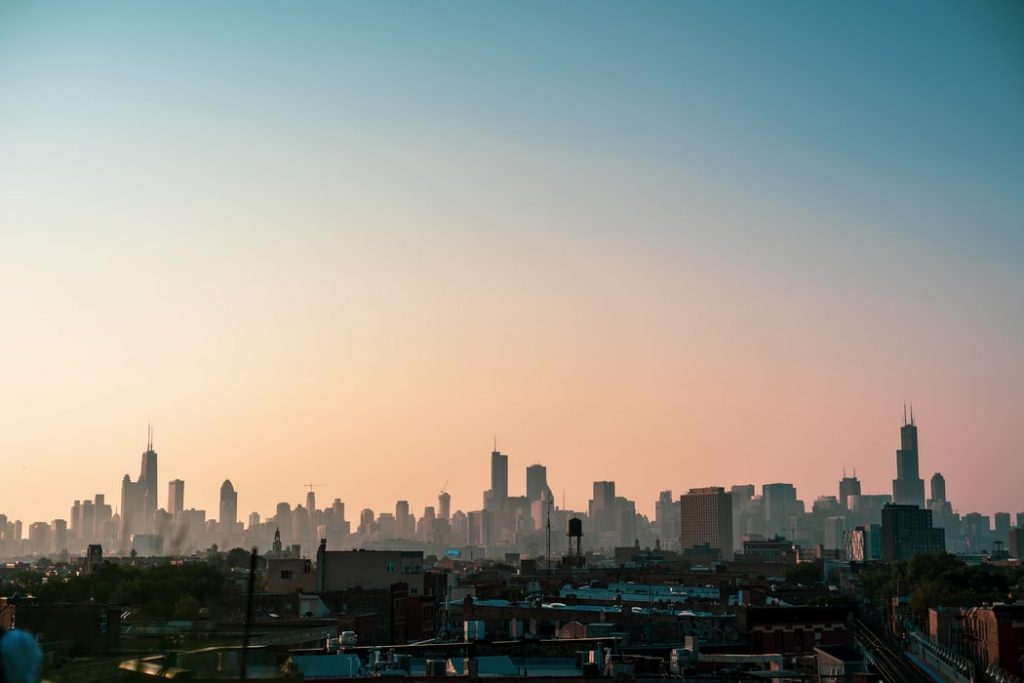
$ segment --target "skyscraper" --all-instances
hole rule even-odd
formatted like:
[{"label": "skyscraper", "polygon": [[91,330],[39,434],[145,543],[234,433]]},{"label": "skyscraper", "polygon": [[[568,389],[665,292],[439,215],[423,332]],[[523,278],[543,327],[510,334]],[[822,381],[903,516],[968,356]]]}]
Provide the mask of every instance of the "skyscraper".
[{"label": "skyscraper", "polygon": [[237,495],[230,480],[225,480],[222,485],[220,491],[220,517],[219,521],[222,527],[234,526],[237,522]]},{"label": "skyscraper", "polygon": [[503,501],[508,497],[508,456],[494,449],[491,454],[491,487],[490,492],[492,501],[496,503]]},{"label": "skyscraper", "polygon": [[898,505],[913,505],[921,508],[925,507],[924,483],[919,474],[918,436],[912,409],[908,420],[905,412],[903,425],[901,429],[901,448],[897,452],[897,478],[893,480],[893,502]]},{"label": "skyscraper", "polygon": [[853,477],[847,477],[844,471],[844,475],[839,484],[839,503],[844,509],[848,509],[849,505],[847,498],[852,495],[861,495],[861,484],[855,473]]},{"label": "skyscraper", "polygon": [[445,491],[440,491],[438,498],[438,515],[440,519],[450,519],[451,495]]},{"label": "skyscraper", "polygon": [[932,477],[930,481],[930,488],[931,496],[929,502],[943,502],[946,500],[945,479],[941,473],[936,472]]},{"label": "skyscraper", "polygon": [[700,546],[707,546],[721,551],[723,559],[730,561],[733,557],[732,521],[732,494],[721,487],[708,487],[693,489],[680,497],[680,547],[683,551]]},{"label": "skyscraper", "polygon": [[168,485],[168,495],[167,510],[173,516],[177,516],[184,508],[184,491],[185,481],[178,479],[170,481]]},{"label": "skyscraper", "polygon": [[410,506],[408,501],[402,500],[396,501],[395,516],[395,523],[396,527],[395,532],[396,537],[404,539],[412,539],[415,534],[415,520],[410,511]]},{"label": "skyscraper", "polygon": [[147,450],[142,455],[141,468],[139,483],[143,490],[143,504],[146,517],[146,529],[151,531],[152,523],[152,516],[158,506],[158,492],[157,488],[158,480],[158,461],[157,454],[153,448],[153,430],[150,424],[148,434]]},{"label": "skyscraper", "polygon": [[889,504],[882,509],[882,561],[910,560],[917,554],[939,552],[945,550],[945,538],[944,529],[932,527],[932,510],[921,509],[912,505]]},{"label": "skyscraper", "polygon": [[548,488],[546,473],[546,467],[540,464],[534,464],[526,468],[526,496],[529,501],[541,500],[541,497]]},{"label": "skyscraper", "polygon": [[673,548],[680,534],[679,519],[679,511],[671,490],[660,491],[658,500],[655,506],[656,523],[658,528],[658,532],[663,548]]},{"label": "skyscraper", "polygon": [[795,487],[789,483],[772,483],[762,485],[762,495],[765,529],[768,536],[778,536],[792,540],[792,532],[790,526],[791,517],[803,513],[803,504],[797,500],[797,493]]}]

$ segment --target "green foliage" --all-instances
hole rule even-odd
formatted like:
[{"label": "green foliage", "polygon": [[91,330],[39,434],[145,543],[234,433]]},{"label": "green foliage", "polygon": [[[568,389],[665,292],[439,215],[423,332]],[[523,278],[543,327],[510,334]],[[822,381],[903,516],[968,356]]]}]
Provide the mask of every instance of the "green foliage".
[{"label": "green foliage", "polygon": [[198,618],[201,607],[200,603],[195,597],[186,592],[176,603],[174,609],[174,618],[181,620],[194,620]]},{"label": "green foliage", "polygon": [[24,576],[24,593],[32,592],[41,602],[68,603],[96,602],[140,609],[147,616],[157,619],[194,618],[202,607],[208,608],[213,616],[229,615],[240,608],[241,598],[233,589],[230,574],[224,567],[206,563],[200,563],[142,568],[103,563],[86,575],[69,577],[67,581],[52,581],[45,584]]},{"label": "green foliage", "polygon": [[232,568],[247,569],[249,568],[251,560],[251,556],[250,552],[242,548],[234,548],[227,553],[225,560],[227,566]]},{"label": "green foliage", "polygon": [[797,584],[806,586],[822,584],[823,574],[823,564],[819,561],[805,563],[800,563],[786,570],[784,577],[787,584]]},{"label": "green foliage", "polygon": [[969,606],[1001,601],[1009,602],[1024,597],[1024,567],[1002,567],[986,564],[969,566],[955,556],[945,553],[918,555],[908,562],[869,565],[862,570],[860,576],[865,595],[873,601],[884,602],[896,594],[909,595],[911,610],[920,617],[931,606]]}]

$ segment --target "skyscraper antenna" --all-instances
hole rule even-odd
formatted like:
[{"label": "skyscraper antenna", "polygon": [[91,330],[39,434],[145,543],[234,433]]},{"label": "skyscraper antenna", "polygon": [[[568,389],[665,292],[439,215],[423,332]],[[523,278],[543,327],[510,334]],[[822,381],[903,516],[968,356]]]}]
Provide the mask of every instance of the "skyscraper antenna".
[{"label": "skyscraper antenna", "polygon": [[497,452],[496,441],[496,434],[494,435],[493,444],[493,451],[496,452]]},{"label": "skyscraper antenna", "polygon": [[907,409],[906,400],[904,403],[904,426],[908,425],[907,418]]},{"label": "skyscraper antenna", "polygon": [[149,422],[147,432],[147,452],[152,451],[153,447],[153,430],[151,422]]},{"label": "skyscraper antenna", "polygon": [[910,424],[913,425],[915,424],[914,419],[913,406],[911,401],[910,408]]}]

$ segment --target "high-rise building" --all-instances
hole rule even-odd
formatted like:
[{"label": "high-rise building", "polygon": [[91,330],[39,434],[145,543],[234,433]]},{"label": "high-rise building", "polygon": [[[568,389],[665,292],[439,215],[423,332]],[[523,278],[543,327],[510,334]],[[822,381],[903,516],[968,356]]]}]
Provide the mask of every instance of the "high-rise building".
[{"label": "high-rise building", "polygon": [[237,522],[237,494],[230,480],[225,480],[222,485],[220,491],[220,516],[219,521],[222,527],[226,528],[230,526],[234,526]]},{"label": "high-rise building", "polygon": [[1014,527],[1010,529],[1008,548],[1010,557],[1017,559],[1024,559],[1024,528],[1018,527]]},{"label": "high-rise building", "polygon": [[1011,517],[1009,512],[996,512],[993,517],[994,529],[994,540],[1002,543],[1003,550],[1008,550],[1009,539],[1011,526]]},{"label": "high-rise building", "polygon": [[440,519],[449,519],[451,511],[451,495],[446,491],[441,491],[438,497],[438,515]]},{"label": "high-rise building", "polygon": [[495,449],[491,454],[491,480],[490,497],[492,502],[499,504],[508,497],[508,456],[499,452]]},{"label": "high-rise building", "polygon": [[526,468],[526,496],[529,501],[540,500],[542,495],[548,490],[546,467],[540,464],[534,464]]},{"label": "high-rise building", "polygon": [[930,501],[939,502],[946,501],[946,492],[945,479],[941,473],[936,472],[932,477],[930,481],[930,490],[931,494]]},{"label": "high-rise building", "polygon": [[616,524],[614,505],[615,505],[615,481],[594,481],[593,486],[593,496],[588,505],[588,513],[594,533],[597,535],[615,528]]},{"label": "high-rise building", "polygon": [[408,501],[402,500],[396,501],[395,516],[395,533],[396,537],[404,539],[412,539],[415,535],[415,519],[410,513],[410,507]]},{"label": "high-rise building", "polygon": [[919,475],[919,460],[917,428],[911,408],[909,422],[904,414],[904,423],[901,429],[901,447],[897,452],[897,478],[893,480],[893,502],[898,505],[913,505],[921,508],[925,507],[924,482]]},{"label": "high-rise building", "polygon": [[673,549],[680,533],[679,519],[679,511],[671,490],[660,491],[658,500],[655,506],[656,523],[658,532],[658,538],[662,544],[662,548]]},{"label": "high-rise building", "polygon": [[143,489],[144,508],[148,517],[151,517],[158,507],[158,461],[157,454],[153,448],[153,431],[150,425],[147,449],[142,455],[141,468],[139,483]]},{"label": "high-rise building", "polygon": [[802,514],[804,511],[802,502],[798,501],[795,487],[789,483],[772,483],[762,485],[762,500],[765,529],[769,537],[777,536],[793,540],[793,530],[790,525],[793,517]]},{"label": "high-rise building", "polygon": [[721,487],[708,487],[693,489],[680,497],[680,547],[683,551],[700,546],[706,546],[721,551],[723,559],[730,561],[733,557],[732,521],[732,494]]},{"label": "high-rise building", "polygon": [[932,527],[932,511],[912,505],[889,504],[882,509],[882,561],[908,560],[919,554],[945,551],[945,538],[944,529]]},{"label": "high-rise building", "polygon": [[184,510],[184,492],[185,482],[179,479],[175,479],[168,482],[168,495],[167,510],[173,516],[177,516],[180,512]]},{"label": "high-rise building", "polygon": [[824,534],[824,540],[823,547],[827,550],[843,550],[844,546],[844,537],[846,529],[846,519],[842,516],[832,516],[825,518],[823,528]]},{"label": "high-rise building", "polygon": [[845,474],[839,483],[839,503],[844,509],[848,509],[848,503],[847,498],[852,495],[861,495],[861,484],[854,471],[854,476],[848,478]]}]

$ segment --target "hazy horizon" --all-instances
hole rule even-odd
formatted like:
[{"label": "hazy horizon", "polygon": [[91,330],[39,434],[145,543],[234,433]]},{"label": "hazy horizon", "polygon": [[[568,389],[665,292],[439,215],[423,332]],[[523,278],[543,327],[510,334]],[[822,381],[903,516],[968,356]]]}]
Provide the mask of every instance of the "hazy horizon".
[{"label": "hazy horizon", "polygon": [[791,481],[808,505],[856,467],[865,493],[891,493],[904,402],[913,402],[920,431],[920,476],[942,471],[955,510],[1022,512],[1024,372],[1024,10],[1018,2],[849,5],[571,2],[565,3],[307,3],[303,5],[104,2],[45,6],[11,1],[0,6],[0,452],[6,465],[0,513],[26,522],[67,518],[72,501],[103,493],[117,507],[124,473],[137,477],[147,422],[155,424],[162,508],[169,478],[186,480],[185,504],[216,516],[219,485],[230,478],[239,494],[239,515],[302,501],[313,482],[320,506],[341,497],[351,521],[363,507],[389,511],[404,498],[420,516],[447,480],[453,509],[480,509],[492,439],[510,458],[510,491],[521,492],[526,465],[544,463],[558,503],[584,510],[594,481],[609,479],[648,516],[660,489]]}]

